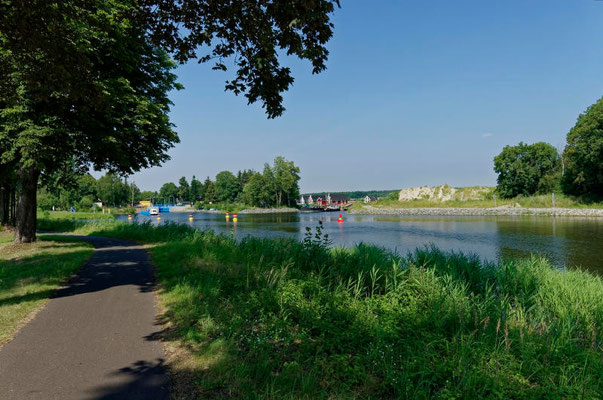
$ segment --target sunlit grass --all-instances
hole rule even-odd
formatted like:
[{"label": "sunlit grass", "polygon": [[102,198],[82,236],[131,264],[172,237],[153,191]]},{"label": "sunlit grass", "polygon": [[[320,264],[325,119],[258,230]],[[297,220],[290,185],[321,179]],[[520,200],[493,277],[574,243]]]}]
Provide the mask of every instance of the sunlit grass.
[{"label": "sunlit grass", "polygon": [[188,375],[193,387],[191,397],[300,399],[403,398],[494,398],[529,399],[568,398],[599,399],[603,393],[603,283],[600,278],[578,270],[559,270],[540,257],[504,261],[498,264],[484,263],[476,256],[442,252],[432,247],[401,256],[375,246],[361,244],[349,249],[329,249],[312,240],[302,243],[294,240],[248,238],[237,242],[229,236],[197,231],[181,225],[168,224],[157,226],[110,222],[81,228],[87,232],[154,243],[149,249],[161,284],[160,300],[172,329],[168,338],[187,350],[190,359]]},{"label": "sunlit grass", "polygon": [[30,244],[12,244],[12,233],[3,230],[0,234],[0,346],[12,337],[17,330],[38,310],[44,305],[50,295],[71,275],[86,261],[93,251],[89,244],[68,238],[41,235],[36,243]]},{"label": "sunlit grass", "polygon": [[[114,219],[114,213],[105,212],[104,214],[100,209],[96,212],[87,212],[51,211],[38,211],[38,218],[53,220],[95,220],[110,219]],[[115,213],[119,210],[115,209]]]}]

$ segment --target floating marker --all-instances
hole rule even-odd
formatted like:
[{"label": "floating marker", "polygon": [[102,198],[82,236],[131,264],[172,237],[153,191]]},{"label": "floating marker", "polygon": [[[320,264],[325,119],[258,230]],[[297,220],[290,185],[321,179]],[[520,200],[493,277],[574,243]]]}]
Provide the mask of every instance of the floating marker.
[{"label": "floating marker", "polygon": [[189,214],[189,221],[193,221],[193,214],[191,214],[193,213]]},{"label": "floating marker", "polygon": [[237,217],[238,215],[237,214],[233,214],[233,222],[237,222],[238,218]]},{"label": "floating marker", "polygon": [[159,213],[157,216],[157,220],[161,220],[161,216]]},{"label": "floating marker", "polygon": [[229,212],[226,212],[225,218],[228,219],[229,219],[230,215],[229,216]]},{"label": "floating marker", "polygon": [[128,220],[132,220],[132,215],[130,214],[128,214]]},{"label": "floating marker", "polygon": [[342,215],[343,214],[339,214],[339,217],[337,221],[341,223],[342,222],[344,221]]}]

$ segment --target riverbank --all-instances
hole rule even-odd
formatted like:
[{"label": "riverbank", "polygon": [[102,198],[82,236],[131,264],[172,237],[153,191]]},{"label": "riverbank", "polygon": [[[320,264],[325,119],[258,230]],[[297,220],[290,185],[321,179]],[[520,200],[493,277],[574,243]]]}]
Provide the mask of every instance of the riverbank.
[{"label": "riverbank", "polygon": [[365,215],[420,215],[443,216],[524,216],[528,215],[545,216],[589,217],[603,217],[603,209],[575,208],[537,208],[505,207],[479,208],[480,207],[466,208],[459,207],[451,208],[440,207],[418,208],[401,208],[375,207],[368,205],[362,205],[358,207],[355,205],[348,211],[350,214]]},{"label": "riverbank", "polygon": [[[283,207],[281,208],[244,208],[240,210],[230,211],[228,212],[232,214],[234,213],[241,214],[272,214],[291,213],[295,213],[299,211],[298,209],[294,208],[289,208]],[[202,209],[200,210],[190,210],[191,213],[197,212],[201,213],[218,214],[224,214],[227,212],[219,209],[213,210],[206,210]]]},{"label": "riverbank", "polygon": [[168,366],[174,379],[174,389],[184,398],[209,397],[290,399],[371,398],[573,398],[596,399],[602,396],[601,374],[603,364],[603,280],[583,271],[561,271],[537,257],[494,264],[485,263],[473,256],[440,252],[436,248],[420,249],[403,257],[375,246],[360,245],[347,249],[329,249],[320,229],[309,232],[305,240],[247,238],[240,241],[208,231],[200,232],[183,225],[169,224],[157,226],[109,221],[90,224],[78,224],[80,232],[147,242],[161,288],[158,293],[165,325],[161,336],[170,352]]},{"label": "riverbank", "polygon": [[239,214],[272,214],[291,213],[295,213],[299,211],[298,209],[294,208],[289,208],[284,207],[280,208],[251,208],[245,209],[239,212]]}]

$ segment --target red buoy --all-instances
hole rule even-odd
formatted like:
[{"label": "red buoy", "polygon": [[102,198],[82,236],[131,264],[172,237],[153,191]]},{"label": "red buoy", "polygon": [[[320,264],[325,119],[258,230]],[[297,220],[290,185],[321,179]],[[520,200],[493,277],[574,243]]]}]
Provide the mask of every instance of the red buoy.
[{"label": "red buoy", "polygon": [[344,221],[342,215],[343,214],[339,214],[339,217],[337,221],[339,222],[343,222]]}]

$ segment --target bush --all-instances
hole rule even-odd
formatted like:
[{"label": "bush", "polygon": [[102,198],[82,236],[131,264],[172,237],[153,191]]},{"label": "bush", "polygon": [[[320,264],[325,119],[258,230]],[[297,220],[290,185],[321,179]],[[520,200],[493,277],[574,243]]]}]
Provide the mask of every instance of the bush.
[{"label": "bush", "polygon": [[79,202],[78,207],[81,211],[90,211],[94,203],[94,198],[93,200],[92,196],[87,195],[82,198]]}]

